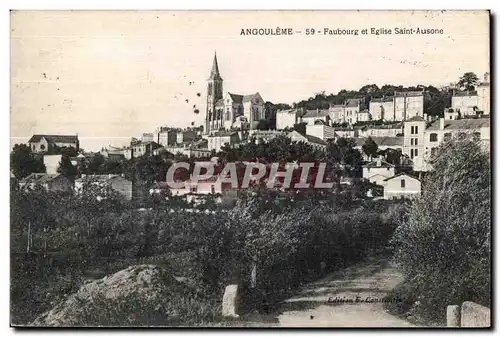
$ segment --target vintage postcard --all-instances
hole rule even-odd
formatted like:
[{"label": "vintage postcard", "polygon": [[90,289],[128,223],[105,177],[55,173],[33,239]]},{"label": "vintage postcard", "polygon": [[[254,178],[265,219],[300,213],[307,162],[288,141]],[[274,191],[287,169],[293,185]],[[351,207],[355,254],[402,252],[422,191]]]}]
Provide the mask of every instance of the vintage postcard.
[{"label": "vintage postcard", "polygon": [[491,131],[490,12],[486,10],[395,11],[280,11],[12,10],[10,16],[10,321],[12,327],[234,327],[259,328],[312,327],[353,328],[491,327]]}]

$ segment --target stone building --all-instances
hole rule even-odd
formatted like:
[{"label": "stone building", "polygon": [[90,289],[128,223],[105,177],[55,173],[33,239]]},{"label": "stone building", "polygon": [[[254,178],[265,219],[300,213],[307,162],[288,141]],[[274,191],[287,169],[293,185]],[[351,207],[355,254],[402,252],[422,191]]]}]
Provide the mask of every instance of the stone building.
[{"label": "stone building", "polygon": [[416,116],[423,117],[424,111],[424,91],[407,91],[403,92],[395,91],[394,96],[390,96],[379,98],[375,98],[370,101],[369,110],[373,120],[396,121],[404,121]]},{"label": "stone building", "polygon": [[20,180],[19,185],[20,189],[33,189],[39,186],[49,192],[72,192],[73,188],[73,182],[68,178],[60,174],[33,173],[28,176]]},{"label": "stone building", "polygon": [[34,134],[28,142],[32,152],[37,153],[41,153],[46,152],[55,147],[70,147],[75,148],[77,152],[79,149],[79,142],[78,135],[52,135]]},{"label": "stone building", "polygon": [[230,93],[223,94],[223,80],[220,74],[216,55],[215,54],[211,72],[208,80],[207,91],[207,106],[204,131],[207,134],[225,129],[230,131],[239,116],[244,116],[250,129],[254,129],[260,120],[265,119],[264,101],[258,92],[250,95],[245,95]]}]

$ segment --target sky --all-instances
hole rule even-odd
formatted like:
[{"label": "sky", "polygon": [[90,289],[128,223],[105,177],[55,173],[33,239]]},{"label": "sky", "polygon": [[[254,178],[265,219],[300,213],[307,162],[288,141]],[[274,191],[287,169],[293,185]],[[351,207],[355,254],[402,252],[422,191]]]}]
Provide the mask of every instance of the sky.
[{"label": "sky", "polygon": [[[78,134],[82,148],[95,151],[107,145],[121,146],[145,132],[152,132],[160,125],[182,127],[202,124],[205,117],[206,101],[206,83],[216,50],[221,75],[224,80],[224,92],[247,94],[259,92],[266,101],[290,104],[312,96],[317,92],[336,93],[341,89],[356,90],[366,84],[423,85],[446,85],[457,80],[464,72],[473,71],[480,77],[489,69],[489,13],[484,11],[167,11],[15,11],[11,12],[10,103],[11,145],[26,141],[34,134]],[[304,35],[307,28],[322,29],[392,29],[392,35]],[[241,36],[241,29],[278,27],[302,31],[291,36]],[[443,35],[395,35],[395,28],[428,28],[443,29]],[[195,115],[194,106],[201,112]]]}]

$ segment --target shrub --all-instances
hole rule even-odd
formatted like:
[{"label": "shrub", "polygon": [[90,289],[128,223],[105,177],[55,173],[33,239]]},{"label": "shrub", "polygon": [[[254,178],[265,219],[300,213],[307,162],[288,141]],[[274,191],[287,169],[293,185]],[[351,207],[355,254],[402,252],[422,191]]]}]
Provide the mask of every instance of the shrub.
[{"label": "shrub", "polygon": [[422,197],[412,203],[407,215],[395,232],[393,243],[396,249],[396,259],[400,265],[405,277],[405,282],[418,294],[419,306],[418,313],[428,320],[443,321],[447,305],[459,304],[467,300],[474,301],[487,306],[490,304],[491,205],[490,184],[490,167],[488,154],[481,150],[481,144],[469,139],[461,139],[448,142],[441,145],[437,158],[433,165],[435,170],[426,177]]}]

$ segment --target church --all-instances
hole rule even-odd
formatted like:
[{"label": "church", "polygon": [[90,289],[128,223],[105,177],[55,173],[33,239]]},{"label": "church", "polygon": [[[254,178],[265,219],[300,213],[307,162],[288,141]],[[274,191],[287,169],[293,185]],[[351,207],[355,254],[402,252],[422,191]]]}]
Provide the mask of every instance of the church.
[{"label": "church", "polygon": [[223,80],[220,74],[217,60],[217,56],[215,53],[211,72],[207,87],[207,104],[205,124],[205,133],[210,134],[215,132],[225,130],[232,130],[255,129],[259,121],[265,118],[264,101],[259,93],[247,95],[236,94],[227,92],[223,95]]}]

